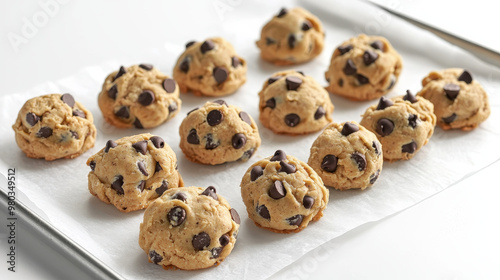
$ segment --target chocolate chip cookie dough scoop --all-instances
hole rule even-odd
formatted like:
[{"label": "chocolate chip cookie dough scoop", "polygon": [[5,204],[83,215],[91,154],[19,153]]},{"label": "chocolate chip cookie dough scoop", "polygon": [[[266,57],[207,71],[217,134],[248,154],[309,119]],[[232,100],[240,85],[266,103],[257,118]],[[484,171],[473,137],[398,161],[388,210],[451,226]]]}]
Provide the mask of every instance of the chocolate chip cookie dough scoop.
[{"label": "chocolate chip cookie dough scoop", "polygon": [[292,156],[286,155],[284,151],[278,149],[273,156],[268,157],[253,164],[244,175],[240,184],[242,197],[246,207],[249,218],[258,226],[277,233],[287,233],[298,232],[306,228],[311,221],[316,221],[321,218],[329,200],[329,193],[318,174],[307,164]]},{"label": "chocolate chip cookie dough scoop", "polygon": [[149,64],[142,64],[126,67],[121,66],[119,70],[109,74],[105,80],[98,98],[98,103],[104,119],[109,123],[120,128],[128,128],[132,127],[141,128],[152,128],[157,126],[172,118],[179,112],[181,104],[179,97],[179,88],[176,82]]},{"label": "chocolate chip cookie dough scoop", "polygon": [[261,58],[276,65],[289,65],[303,63],[308,61],[319,55],[323,50],[325,34],[321,23],[318,18],[309,12],[302,8],[297,7],[290,10],[283,8],[262,28],[260,40],[256,43],[261,52]]},{"label": "chocolate chip cookie dough scoop", "polygon": [[190,91],[196,95],[211,96],[223,96],[233,93],[246,82],[246,77],[247,65],[245,60],[238,55],[231,44],[222,38],[209,38],[202,42],[198,42],[192,41],[187,43],[185,51],[179,57],[173,71],[173,77],[179,84],[182,93]]},{"label": "chocolate chip cookie dough scoop", "polygon": [[109,140],[104,148],[87,160],[87,164],[91,169],[88,175],[88,186],[90,193],[106,203],[113,204],[119,211],[128,212],[146,208],[152,201],[160,196],[168,189],[180,188],[184,186],[181,176],[177,169],[177,161],[175,153],[161,137],[148,134],[140,134],[122,138],[116,141]]},{"label": "chocolate chip cookie dough scoop", "polygon": [[236,210],[231,208],[229,204],[216,190],[212,185],[205,189],[198,187],[189,187],[167,190],[164,195],[154,201],[145,211],[143,221],[140,226],[139,241],[140,246],[148,256],[149,262],[160,265],[165,269],[197,270],[216,266],[226,258],[234,248],[240,224],[240,218]]},{"label": "chocolate chip cookie dough scoop", "polygon": [[93,123],[93,115],[80,103],[75,101],[71,94],[50,94],[36,97],[27,101],[20,110],[16,121],[12,127],[15,133],[15,138],[18,145],[23,152],[30,158],[42,158],[48,161],[63,158],[75,158],[94,146],[96,135],[96,129]]}]

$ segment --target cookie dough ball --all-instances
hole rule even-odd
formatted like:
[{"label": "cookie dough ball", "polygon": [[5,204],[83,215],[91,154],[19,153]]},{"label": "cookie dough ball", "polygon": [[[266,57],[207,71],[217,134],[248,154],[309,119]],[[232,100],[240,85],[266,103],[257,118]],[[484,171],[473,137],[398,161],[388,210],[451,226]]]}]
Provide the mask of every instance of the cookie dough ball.
[{"label": "cookie dough ball", "polygon": [[12,127],[15,132],[15,138],[18,145],[23,152],[30,158],[42,158],[49,161],[61,158],[75,158],[94,146],[96,135],[96,129],[93,123],[93,115],[83,105],[75,101],[71,94],[52,94],[36,97],[29,100],[25,103],[19,112],[17,120]]},{"label": "cookie dough ball", "polygon": [[288,156],[281,150],[277,150],[274,155],[254,163],[243,176],[241,184],[241,194],[247,210],[249,218],[258,226],[277,233],[286,233],[299,232],[308,226],[309,222],[319,220],[322,216],[329,199],[329,193],[318,174],[307,164],[292,156]]},{"label": "cookie dough ball", "polygon": [[320,134],[311,147],[308,163],[318,174],[322,179],[325,185],[339,190],[356,189],[364,189],[374,184],[378,178],[382,170],[383,160],[381,144],[373,133],[363,127],[356,122],[353,121],[340,124],[338,123],[332,123]]},{"label": "cookie dough ball", "polygon": [[368,108],[362,117],[361,124],[376,135],[382,145],[384,159],[390,161],[401,160],[399,159],[407,160],[413,157],[428,141],[433,134],[436,121],[436,117],[433,112],[433,105],[427,100],[421,97],[415,96],[408,91],[406,95],[388,99],[382,97],[377,105],[374,105]]},{"label": "cookie dough ball", "polygon": [[417,95],[425,98],[434,104],[434,112],[437,118],[437,124],[442,128],[446,130],[453,129],[460,129],[466,131],[471,130],[475,128],[489,117],[490,113],[490,107],[487,94],[477,80],[473,80],[472,75],[467,70],[455,68],[432,72],[422,80],[423,89]]},{"label": "cookie dough ball", "polygon": [[167,190],[164,195],[154,201],[145,211],[143,221],[140,226],[139,245],[146,253],[150,262],[161,266],[165,269],[174,269],[193,270],[211,267],[220,263],[230,254],[235,244],[240,222],[239,216],[236,210],[231,208],[227,201],[219,194],[213,186],[204,189],[197,187],[189,187]]},{"label": "cookie dough ball", "polygon": [[255,42],[261,51],[261,58],[276,65],[287,65],[303,63],[312,59],[319,55],[323,50],[325,34],[321,23],[317,17],[304,9],[298,7],[290,10],[284,8],[275,16],[262,28],[260,41]]},{"label": "cookie dough ball", "polygon": [[212,102],[208,102],[200,108],[196,108],[189,112],[187,117],[183,121],[179,129],[180,137],[180,148],[188,159],[196,163],[215,165],[238,160],[247,161],[254,153],[260,145],[261,141],[257,126],[250,115],[233,105],[228,105],[224,100],[217,100]]},{"label": "cookie dough ball", "polygon": [[363,33],[358,36],[350,39],[342,43],[333,53],[328,71],[325,73],[325,77],[329,84],[326,89],[330,92],[356,101],[371,100],[380,97],[390,91],[396,83],[402,69],[402,61],[400,56],[391,45],[384,37],[374,36],[367,36]]},{"label": "cookie dough ball", "polygon": [[188,42],[185,50],[178,59],[173,71],[173,75],[183,93],[190,91],[196,95],[213,96],[222,96],[230,94],[234,92],[246,82],[246,77],[247,65],[245,60],[236,54],[236,52],[231,44],[222,38],[210,38],[202,42]]},{"label": "cookie dough ball", "polygon": [[149,64],[132,65],[127,68],[121,66],[119,70],[112,73],[106,78],[101,91],[98,97],[98,103],[104,118],[108,122],[113,125],[120,128],[128,128],[132,127],[141,128],[152,128],[158,126],[173,117],[179,112],[181,104],[179,97],[179,88],[176,82]]},{"label": "cookie dough ball", "polygon": [[109,140],[104,148],[87,160],[87,164],[91,169],[88,175],[88,186],[90,193],[106,203],[113,204],[119,211],[128,212],[146,208],[152,201],[160,196],[168,189],[183,187],[183,181],[177,169],[177,162],[176,155],[161,137],[148,134],[141,134],[122,138],[116,141]]},{"label": "cookie dough ball", "polygon": [[262,89],[259,93],[260,100],[259,104],[260,114],[260,120],[263,125],[276,133],[294,135],[311,133],[322,129],[332,120],[331,115],[334,109],[327,91],[318,84],[312,77],[304,75],[304,73],[299,71],[286,71],[273,74],[264,84]]}]

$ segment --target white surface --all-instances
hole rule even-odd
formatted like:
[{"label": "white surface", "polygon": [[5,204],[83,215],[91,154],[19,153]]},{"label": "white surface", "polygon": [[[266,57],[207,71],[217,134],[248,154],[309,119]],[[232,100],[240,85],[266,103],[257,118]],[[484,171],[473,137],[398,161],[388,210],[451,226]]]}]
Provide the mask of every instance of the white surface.
[{"label": "white surface", "polygon": [[[427,221],[427,217],[436,213],[443,213],[439,207],[432,209],[432,203],[429,207],[426,202],[393,218],[387,219],[380,223],[382,230],[377,233],[380,227],[373,228],[367,227],[357,230],[353,233],[349,233],[333,242],[337,246],[327,252],[333,253],[332,260],[328,256],[327,261],[323,262],[318,266],[320,269],[314,271],[324,278],[331,276],[331,268],[335,267],[339,273],[336,275],[350,276],[359,276],[361,279],[363,275],[378,275],[382,278],[387,275],[384,268],[391,268],[395,274],[388,274],[396,279],[398,275],[411,276],[419,276],[418,270],[409,268],[415,268],[412,263],[422,264],[421,257],[425,258],[429,264],[443,264],[443,267],[435,266],[435,273],[429,274],[438,278],[442,273],[451,271],[451,275],[471,275],[466,273],[462,274],[468,267],[462,266],[453,267],[455,263],[465,263],[477,262],[476,268],[488,263],[490,250],[488,249],[475,254],[475,249],[460,251],[464,255],[451,251],[447,250],[453,247],[454,242],[462,244],[465,240],[467,244],[465,248],[474,248],[474,245],[480,243],[477,250],[481,250],[481,242],[493,248],[498,248],[498,243],[493,239],[484,238],[485,234],[477,234],[473,243],[462,236],[462,232],[454,233],[447,240],[449,233],[447,226],[441,230],[431,230],[437,234],[442,234],[443,238],[436,239],[443,242],[445,246],[436,246],[433,237],[425,234],[413,235],[419,238],[417,242],[408,242],[408,235],[401,236],[397,234],[392,235],[390,234],[400,232],[403,234],[409,231],[400,231],[403,229],[411,229],[413,224],[422,224],[428,227],[435,227],[439,228],[440,224],[436,223],[422,223],[422,221]],[[63,27],[56,25],[49,27],[52,20],[25,46],[28,51],[34,49],[33,53],[23,53],[23,49],[16,55],[6,53],[2,53],[2,61],[8,61],[4,65],[10,66],[1,69],[1,77],[6,80],[3,81],[5,92],[25,90],[36,83],[48,80],[53,80],[59,77],[74,73],[80,68],[87,65],[99,63],[114,58],[119,59],[148,61],[148,59],[140,58],[133,58],[138,55],[132,51],[137,50],[144,50],[143,43],[132,42],[125,48],[120,48],[115,52],[116,48],[109,46],[114,39],[104,38],[102,39],[111,40],[103,44],[97,44],[95,40],[83,40],[84,45],[69,42],[80,42],[82,36],[88,36],[93,38],[106,35],[113,37],[118,35],[116,34],[124,31],[118,28],[120,25],[116,19],[120,15],[111,13],[113,6],[105,7],[99,6],[102,11],[101,21],[105,18],[115,24],[109,24],[111,31],[103,32],[98,30],[102,30],[96,22],[85,20],[89,27],[77,33],[69,32],[68,35],[77,34],[78,36],[71,35],[72,40],[67,40],[58,39],[55,48],[63,58],[67,56],[67,59],[55,59],[51,54],[52,50],[48,47],[52,44],[52,38],[41,38],[42,42],[35,41],[46,30],[50,31],[58,28],[63,29],[71,27],[74,28],[82,28],[83,25],[77,20],[88,12],[91,13],[95,12],[89,7],[85,7],[79,3],[72,2],[61,8],[61,12],[52,19],[55,21],[59,15],[63,16],[63,8],[67,7],[72,9],[68,13],[70,14],[64,23]],[[159,24],[160,28],[152,26],[149,34],[141,34],[141,41],[145,38],[153,45],[157,45],[164,41],[163,36],[159,39],[151,34],[167,34],[168,28],[164,28],[173,24]],[[185,41],[195,38],[202,38],[207,37],[205,33],[195,28],[189,28],[192,33],[186,31],[185,33],[194,35],[186,35]],[[464,211],[464,213],[475,213],[474,210],[483,209],[486,205],[482,196],[478,196],[477,204],[467,205],[471,206],[470,211]],[[462,229],[467,228],[468,223],[461,220],[463,216],[444,216],[444,218],[457,219],[457,228]],[[450,203],[453,207],[454,198],[446,198],[445,194],[450,191],[450,189],[429,200],[432,201],[439,198],[444,200],[443,204]],[[478,194],[477,190],[470,190],[471,185],[467,184],[464,188],[464,198],[470,197]],[[359,264],[365,259],[365,267],[374,269],[371,274],[359,274],[365,271],[360,271]],[[496,172],[491,172],[490,177],[486,176],[482,179],[485,185],[491,181],[490,185],[494,185],[492,175]],[[420,208],[424,210],[419,210],[415,216],[409,216],[410,222],[405,219],[399,218]],[[428,248],[428,250],[440,249],[437,254],[429,254],[421,248]],[[296,264],[305,270],[313,268],[314,266],[306,265],[300,263]],[[358,243],[365,245],[361,247],[351,246],[350,238]],[[22,75],[10,68],[11,64],[14,69],[21,68],[26,75]],[[141,29],[127,24],[126,31]],[[382,253],[379,246],[369,246],[374,244],[386,244]],[[129,6],[127,10],[131,14],[139,10]],[[498,232],[492,223],[493,228],[485,227],[492,232]],[[407,264],[406,269],[402,266],[393,265],[393,264],[403,263]],[[102,53],[101,54],[89,52],[94,48]],[[488,192],[495,191],[498,195],[498,190],[489,187]],[[420,274],[422,278],[429,275],[423,268],[424,274]],[[224,19],[220,25],[214,28],[224,28]],[[498,171],[498,164],[489,168]],[[326,50],[324,56],[329,58],[330,52]],[[415,252],[415,255],[405,254],[400,252]],[[30,84],[30,82],[41,77],[40,81]],[[159,21],[168,19],[158,17],[153,17]],[[469,273],[473,273],[472,275],[478,275],[475,270],[470,270]],[[213,3],[209,3],[206,8],[211,9]],[[234,9],[246,8],[242,4]],[[488,193],[489,198],[495,197],[495,194]],[[167,71],[171,67],[168,63],[162,63],[167,66]],[[452,245],[446,246],[446,242],[451,240]],[[5,20],[13,15],[5,15],[4,20]],[[389,222],[389,226],[385,229],[382,227]],[[205,24],[205,28],[209,28],[211,24]],[[488,278],[494,274],[484,274]],[[8,23],[17,21],[15,19],[11,19]],[[487,269],[495,266],[486,265]],[[493,268],[485,271],[494,272]],[[59,49],[61,45],[68,47]],[[413,227],[417,233],[419,228]],[[389,265],[385,261],[392,260]],[[77,7],[71,6],[77,4],[81,5]],[[37,274],[35,266],[33,273]],[[286,276],[288,275],[285,271],[282,275]],[[387,235],[392,238],[384,239]],[[7,90],[10,86],[14,87],[10,90]],[[132,54],[126,58],[127,53]],[[100,58],[94,62],[95,57]],[[30,77],[29,82],[25,77]],[[15,7],[9,8],[15,11]],[[258,35],[246,35],[256,37]],[[36,67],[40,67],[40,73]],[[453,190],[458,186],[454,186],[451,190]],[[30,254],[22,254],[26,257]],[[407,261],[401,261],[408,257]],[[60,35],[61,33],[51,31]],[[447,263],[451,264],[448,266],[444,265]],[[12,29],[6,28],[9,32]],[[8,46],[1,49],[8,49]],[[39,55],[44,52],[46,55]],[[258,81],[259,86],[262,81]],[[426,210],[426,206],[431,208]],[[417,220],[412,221],[412,217]],[[153,13],[156,11],[148,10]],[[436,257],[435,261],[431,258]],[[0,9],[4,11],[9,9]],[[472,233],[478,233],[473,230]],[[168,58],[171,60],[176,58]],[[61,72],[61,76],[57,75]],[[429,239],[425,239],[426,235]],[[457,238],[455,242],[453,238]],[[420,244],[422,246],[414,246]],[[394,255],[399,257],[391,257]],[[442,261],[446,259],[446,263]],[[307,262],[307,255],[305,259]],[[22,274],[15,274],[18,276]]]}]

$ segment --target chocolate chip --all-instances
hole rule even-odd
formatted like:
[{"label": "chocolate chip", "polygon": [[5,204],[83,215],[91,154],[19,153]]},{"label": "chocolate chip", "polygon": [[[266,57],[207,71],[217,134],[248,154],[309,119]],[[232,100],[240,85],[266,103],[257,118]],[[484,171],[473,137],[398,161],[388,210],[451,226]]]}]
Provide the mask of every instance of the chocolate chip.
[{"label": "chocolate chip", "polygon": [[199,138],[195,129],[191,129],[188,134],[187,138],[187,142],[190,144],[194,144],[195,145],[200,143]]},{"label": "chocolate chip", "polygon": [[178,162],[176,162],[175,166],[175,170],[178,170]]},{"label": "chocolate chip", "polygon": [[363,85],[369,83],[369,79],[367,77],[360,74],[356,74],[356,80],[358,81],[359,85]]},{"label": "chocolate chip", "polygon": [[419,120],[418,116],[413,114],[409,114],[408,121],[409,126],[410,126],[414,129],[416,128],[418,120]]},{"label": "chocolate chip", "polygon": [[300,86],[302,83],[302,79],[296,76],[289,76],[287,77],[286,78],[286,84],[287,90],[297,90]]},{"label": "chocolate chip", "polygon": [[79,139],[79,136],[78,132],[70,130],[70,134],[71,133],[73,138],[78,139]]},{"label": "chocolate chip", "polygon": [[376,108],[376,110],[382,110],[395,104],[391,101],[391,100],[384,97],[381,97],[378,104]]},{"label": "chocolate chip", "polygon": [[193,112],[199,109],[199,107],[197,107],[193,109],[188,112],[187,115],[189,115]]},{"label": "chocolate chip", "polygon": [[124,191],[122,187],[124,183],[123,180],[123,176],[121,175],[117,175],[119,176],[116,176],[114,181],[111,185],[111,188],[117,192],[117,194],[122,195],[124,194]]},{"label": "chocolate chip", "polygon": [[380,51],[384,51],[384,45],[382,41],[378,40],[375,41],[370,44],[370,45],[372,48],[382,50]]},{"label": "chocolate chip", "polygon": [[277,42],[273,39],[269,37],[266,37],[266,45],[271,45],[276,43]]},{"label": "chocolate chip", "polygon": [[340,55],[342,55],[348,52],[353,49],[353,46],[350,44],[344,46],[340,46],[336,49],[338,49],[340,53]]},{"label": "chocolate chip", "polygon": [[26,114],[26,121],[29,125],[34,126],[40,119],[37,115],[31,112],[30,112]]},{"label": "chocolate chip", "polygon": [[89,164],[90,167],[92,171],[94,171],[96,166],[96,162],[95,161],[91,161]]},{"label": "chocolate chip", "polygon": [[226,80],[228,76],[228,71],[223,67],[215,67],[213,70],[213,76],[217,83],[219,84],[225,81],[227,81]]},{"label": "chocolate chip", "polygon": [[206,53],[206,52],[211,50],[215,48],[215,46],[214,42],[210,40],[206,40],[205,43],[204,41],[200,47],[200,50],[202,54]]},{"label": "chocolate chip", "polygon": [[177,193],[173,196],[172,195],[172,199],[184,201],[184,203],[187,199],[187,197],[185,193],[179,192]]},{"label": "chocolate chip", "polygon": [[52,128],[48,127],[41,127],[38,131],[36,135],[37,137],[42,138],[46,138],[50,137],[53,133],[53,132]]},{"label": "chocolate chip", "polygon": [[370,179],[370,184],[374,184],[377,179],[378,179],[380,172],[380,170],[378,170],[373,174],[371,175],[369,179]]},{"label": "chocolate chip", "polygon": [[275,82],[281,78],[283,77],[281,76],[272,76],[274,77],[270,77],[268,80],[268,85],[269,85]]},{"label": "chocolate chip", "polygon": [[378,59],[379,55],[377,53],[370,50],[366,50],[363,55],[363,61],[366,66],[367,66],[373,63]]},{"label": "chocolate chip", "polygon": [[108,92],[108,97],[114,100],[115,100],[118,92],[117,87],[117,85],[115,84],[108,90],[107,94]]},{"label": "chocolate chip", "polygon": [[228,211],[230,211],[230,214],[232,219],[236,224],[240,224],[240,217],[237,211],[235,210],[237,209],[232,208]]},{"label": "chocolate chip", "polygon": [[408,91],[407,89],[406,94],[403,98],[403,100],[411,102],[412,104],[417,102],[418,101],[415,95],[413,95],[409,89]]},{"label": "chocolate chip", "polygon": [[338,159],[335,155],[329,154],[323,158],[321,165],[321,167],[324,171],[332,173],[336,171],[338,160]]},{"label": "chocolate chip", "polygon": [[164,258],[155,251],[153,250],[149,252],[149,257],[151,261],[155,264],[157,264],[163,260],[163,259]]},{"label": "chocolate chip", "polygon": [[275,98],[271,98],[267,100],[265,105],[265,109],[267,107],[273,109],[276,107],[276,102]]},{"label": "chocolate chip", "polygon": [[402,152],[405,153],[410,153],[410,154],[415,152],[417,148],[417,145],[415,141],[413,141],[409,143],[402,146]]},{"label": "chocolate chip", "polygon": [[208,233],[204,232],[201,232],[193,237],[192,242],[193,247],[197,250],[199,251],[204,249],[210,245],[211,241],[211,239]]},{"label": "chocolate chip", "polygon": [[162,168],[159,162],[156,162],[155,171],[155,173],[161,171],[162,169]]},{"label": "chocolate chip", "polygon": [[377,141],[373,141],[372,143],[372,147],[373,147],[376,154],[379,155],[380,155],[382,150],[379,142]]},{"label": "chocolate chip", "polygon": [[249,150],[245,151],[240,159],[244,160],[248,160],[253,154],[255,152],[255,148],[250,148]]},{"label": "chocolate chip", "polygon": [[231,61],[233,68],[237,68],[240,65],[242,65],[242,63],[238,57],[234,56],[235,57],[232,57]]},{"label": "chocolate chip", "polygon": [[174,100],[168,107],[169,113],[171,113],[177,110],[178,108],[177,104]]},{"label": "chocolate chip", "polygon": [[352,75],[356,74],[357,70],[357,68],[353,61],[350,59],[348,59],[343,69],[344,74],[347,75]]},{"label": "chocolate chip", "polygon": [[250,176],[251,181],[255,181],[257,179],[261,176],[263,175],[263,169],[262,167],[257,165],[258,166],[255,166],[251,169]]},{"label": "chocolate chip", "polygon": [[142,180],[137,187],[141,192],[143,192],[145,188],[146,182],[145,180]]},{"label": "chocolate chip", "polygon": [[295,71],[298,73],[305,77],[305,75],[303,71]]},{"label": "chocolate chip", "polygon": [[396,82],[396,78],[392,73],[390,78],[390,82],[389,86],[385,89],[387,90],[390,90],[394,85]]},{"label": "chocolate chip", "polygon": [[377,123],[376,131],[379,135],[383,136],[387,136],[391,134],[393,132],[394,128],[394,123],[390,120],[386,118],[381,118]]},{"label": "chocolate chip", "polygon": [[303,22],[301,28],[302,31],[307,31],[312,28],[312,24],[307,20]]},{"label": "chocolate chip", "polygon": [[124,67],[122,66],[120,66],[120,68],[118,72],[115,76],[113,80],[113,82],[117,79],[121,77],[122,75],[126,73],[126,71]]},{"label": "chocolate chip", "polygon": [[118,144],[114,141],[112,140],[108,140],[105,146],[105,148],[104,152],[107,153],[108,153],[111,148],[115,148]]},{"label": "chocolate chip", "polygon": [[60,99],[69,106],[72,107],[74,107],[75,103],[75,101],[72,95],[68,93],[66,93],[62,95]]},{"label": "chocolate chip", "polygon": [[470,84],[471,83],[473,79],[470,73],[466,70],[465,69],[459,77],[458,76],[458,81],[462,81],[468,84]]},{"label": "chocolate chip", "polygon": [[280,170],[279,168],[278,172],[286,172],[287,174],[291,174],[296,172],[296,168],[295,165],[287,163],[283,161],[280,161]]},{"label": "chocolate chip", "polygon": [[146,106],[147,106],[154,102],[155,98],[155,96],[153,92],[149,90],[144,90],[139,96],[137,100],[141,105]]},{"label": "chocolate chip", "polygon": [[321,106],[319,106],[314,115],[315,120],[317,120],[323,117],[326,113],[325,109]]},{"label": "chocolate chip", "polygon": [[185,221],[186,217],[186,210],[180,206],[175,206],[168,212],[167,217],[168,220],[170,225],[173,227],[175,227],[179,226]]},{"label": "chocolate chip", "polygon": [[201,194],[202,195],[209,196],[213,198],[214,200],[218,200],[218,196],[217,196],[215,187],[211,186],[207,187]]},{"label": "chocolate chip", "polygon": [[288,12],[289,11],[285,8],[282,8],[278,14],[277,17],[280,18],[287,14]]},{"label": "chocolate chip", "polygon": [[179,66],[179,68],[182,72],[186,73],[188,72],[190,67],[190,63],[188,57],[185,57],[181,62]]},{"label": "chocolate chip", "polygon": [[214,259],[219,257],[221,252],[222,252],[223,247],[222,249],[222,247],[215,247],[210,250],[210,251],[212,255],[211,258]]},{"label": "chocolate chip", "polygon": [[341,87],[343,87],[344,82],[342,78],[339,78],[338,82],[338,86]]},{"label": "chocolate chip", "polygon": [[163,81],[162,85],[165,90],[167,93],[171,93],[175,92],[176,87],[176,83],[175,80],[168,78],[167,78]]},{"label": "chocolate chip", "polygon": [[271,157],[270,161],[282,161],[286,159],[287,158],[285,152],[282,150],[277,150],[274,154],[272,158]]},{"label": "chocolate chip", "polygon": [[304,216],[299,214],[297,215],[296,215],[286,219],[289,225],[294,225],[298,226],[302,223]]},{"label": "chocolate chip", "polygon": [[212,101],[212,102],[217,104],[226,106],[227,107],[228,105],[224,100],[220,99],[218,100]]},{"label": "chocolate chip", "polygon": [[186,43],[185,46],[186,49],[190,47],[191,46],[197,42],[195,41],[190,41]]},{"label": "chocolate chip", "polygon": [[452,101],[456,99],[460,91],[460,86],[458,85],[449,83],[449,84],[444,85],[443,89],[448,99],[449,99]]},{"label": "chocolate chip", "polygon": [[296,114],[293,113],[291,114],[286,115],[284,120],[285,124],[289,126],[289,127],[293,127],[297,126],[300,122],[301,121],[300,117]]},{"label": "chocolate chip", "polygon": [[290,34],[288,38],[288,45],[292,50],[295,47],[297,40],[294,34]]},{"label": "chocolate chip", "polygon": [[259,215],[263,218],[269,220],[271,218],[270,215],[270,214],[266,206],[265,205],[261,205],[259,206],[258,206],[256,210]]},{"label": "chocolate chip", "polygon": [[232,144],[233,148],[238,149],[242,148],[246,143],[247,139],[245,135],[241,133],[236,133],[232,138]]},{"label": "chocolate chip", "polygon": [[359,131],[359,127],[355,124],[353,123],[348,122],[344,123],[341,133],[343,136],[347,136],[355,132]]},{"label": "chocolate chip", "polygon": [[357,166],[359,171],[363,171],[366,169],[367,163],[365,156],[363,154],[356,152],[352,154],[351,157],[353,159]]},{"label": "chocolate chip", "polygon": [[269,190],[269,196],[274,199],[280,199],[284,197],[285,197],[286,193],[287,193],[286,190],[281,181],[274,181]]},{"label": "chocolate chip", "polygon": [[133,144],[132,145],[133,148],[138,152],[144,155],[145,155],[147,151],[147,147],[148,145],[146,140],[142,140],[144,141],[139,141]]},{"label": "chocolate chip", "polygon": [[129,112],[129,108],[125,106],[121,106],[123,107],[119,107],[121,108],[115,112],[115,115],[118,117],[125,119],[129,118],[130,114]]},{"label": "chocolate chip", "polygon": [[147,71],[149,71],[153,69],[153,65],[149,64],[140,64],[139,67]]},{"label": "chocolate chip", "polygon": [[458,116],[454,113],[448,117],[444,117],[442,118],[443,122],[447,123],[448,124],[454,121],[457,117]]},{"label": "chocolate chip", "polygon": [[154,136],[149,139],[157,149],[162,148],[165,146],[165,142],[161,137],[157,136]]},{"label": "chocolate chip", "polygon": [[315,199],[313,197],[309,196],[305,195],[307,196],[304,196],[303,201],[303,205],[306,209],[310,209],[314,205]]},{"label": "chocolate chip", "polygon": [[72,115],[78,117],[82,118],[86,118],[86,116],[84,112],[80,110],[76,109],[74,109],[72,113]]},{"label": "chocolate chip", "polygon": [[139,161],[138,163],[137,161],[137,166],[140,172],[145,176],[149,176],[145,163],[143,161]]},{"label": "chocolate chip", "polygon": [[246,123],[250,125],[252,125],[252,122],[250,117],[246,112],[242,111],[239,114],[239,116],[241,119],[242,120]]},{"label": "chocolate chip", "polygon": [[222,247],[226,246],[230,242],[230,238],[228,234],[226,234],[222,235],[219,239],[219,242]]},{"label": "chocolate chip", "polygon": [[135,128],[142,129],[144,128],[142,124],[138,118],[136,117],[133,124]]}]

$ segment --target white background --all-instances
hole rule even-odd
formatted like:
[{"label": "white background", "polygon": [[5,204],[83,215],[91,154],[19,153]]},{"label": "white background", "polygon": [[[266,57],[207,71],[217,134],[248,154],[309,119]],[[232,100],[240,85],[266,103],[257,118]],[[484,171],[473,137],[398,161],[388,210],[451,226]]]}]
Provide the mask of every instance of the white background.
[{"label": "white background", "polygon": [[[450,188],[403,212],[378,222],[363,226],[329,242],[280,272],[275,278],[303,279],[500,279],[500,228],[499,224],[500,212],[500,185],[496,176],[500,168],[500,161]],[[185,35],[184,41],[207,37],[206,31],[231,27],[224,26],[224,16],[228,16],[232,9],[244,9],[246,4],[239,1],[171,1],[149,1],[145,3],[126,1],[68,1],[57,6],[59,10],[54,12],[26,41],[17,47],[9,41],[9,34],[15,33],[20,35],[27,21],[33,22],[33,16],[43,20],[41,1],[1,1],[0,6],[0,66],[0,80],[3,94],[22,91],[48,80],[55,80],[72,74],[87,66],[110,60],[128,60],[149,61],[139,52],[149,46],[162,46],[172,29],[181,30]],[[405,13],[443,28],[455,34],[478,42],[500,51],[500,40],[490,33],[499,21],[485,0],[463,3],[452,1],[426,1],[380,1]],[[0,257],[0,277],[12,279],[90,279],[81,270],[44,244],[22,226],[18,231],[18,272],[11,274],[7,273],[4,257]],[[219,19],[209,22],[198,22],[196,14],[201,12],[211,13]],[[229,8],[221,16],[215,12],[214,5],[221,7]],[[187,11],[185,14],[174,13],[170,5],[175,5],[177,10]],[[4,211],[0,211],[0,221],[6,221]],[[6,244],[2,242],[0,252],[4,255]],[[256,36],[259,34],[239,34],[243,36]],[[132,25],[123,21],[134,21]]]}]

